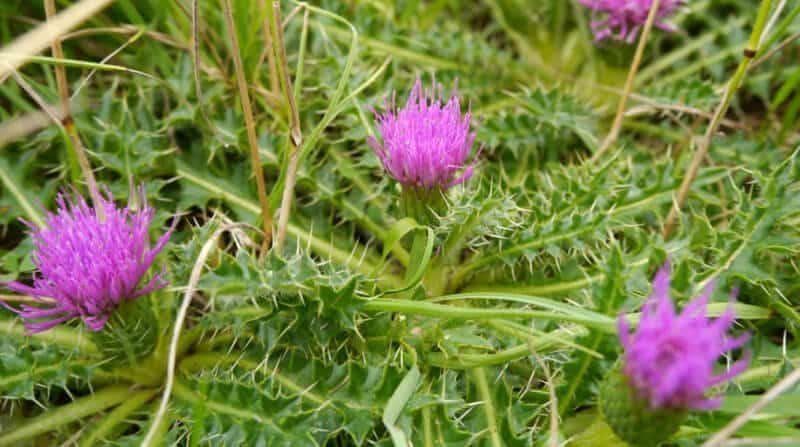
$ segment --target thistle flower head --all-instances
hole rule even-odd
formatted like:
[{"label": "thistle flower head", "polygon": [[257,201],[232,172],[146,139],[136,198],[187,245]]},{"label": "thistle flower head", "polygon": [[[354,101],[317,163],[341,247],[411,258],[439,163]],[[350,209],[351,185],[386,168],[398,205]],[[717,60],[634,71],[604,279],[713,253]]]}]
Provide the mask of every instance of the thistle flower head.
[{"label": "thistle flower head", "polygon": [[387,102],[387,111],[382,114],[376,113],[376,118],[382,139],[382,143],[373,137],[369,137],[368,142],[382,162],[387,172],[405,187],[428,189],[440,188],[444,189],[463,182],[470,178],[474,169],[473,164],[466,165],[476,135],[470,132],[471,112],[462,115],[459,98],[454,92],[445,103],[435,96],[437,87],[435,82],[430,90],[423,90],[421,82],[418,78],[404,108],[397,109],[393,95],[391,102]]},{"label": "thistle flower head", "polygon": [[658,272],[653,283],[653,291],[644,306],[641,319],[635,332],[630,334],[626,319],[619,317],[619,336],[625,351],[623,361],[623,373],[638,395],[649,403],[651,408],[700,409],[712,409],[717,407],[722,400],[718,397],[707,399],[706,394],[709,388],[724,382],[745,371],[749,359],[744,358],[736,362],[724,373],[715,375],[714,368],[719,357],[726,352],[743,346],[749,338],[748,334],[732,339],[725,334],[733,324],[734,312],[730,306],[718,319],[712,320],[706,317],[706,307],[711,291],[711,287],[688,304],[680,314],[676,312],[669,294],[669,265],[665,264]]},{"label": "thistle flower head", "polygon": [[[591,24],[597,42],[608,38],[625,41],[631,44],[636,38],[639,31],[646,22],[653,0],[579,0],[581,4],[593,10],[593,18]],[[661,0],[657,13],[654,26],[671,32],[674,28],[664,20],[673,14],[682,4],[682,0]]]},{"label": "thistle flower head", "polygon": [[56,213],[49,213],[42,228],[26,223],[31,229],[31,236],[35,247],[31,258],[38,271],[34,274],[32,287],[16,281],[6,284],[7,288],[18,293],[29,295],[42,302],[42,306],[23,305],[18,309],[9,308],[21,316],[29,333],[41,332],[76,317],[81,317],[90,330],[98,331],[103,328],[112,311],[126,301],[134,300],[166,285],[161,273],[157,273],[147,283],[140,287],[143,277],[171,236],[172,228],[151,247],[148,230],[156,212],[147,204],[144,191],[141,187],[138,191],[138,210],[130,202],[127,207],[117,208],[109,191],[105,197],[98,193],[99,202],[95,204],[102,212],[88,205],[85,199],[77,194],[60,193],[57,198],[58,209]]}]

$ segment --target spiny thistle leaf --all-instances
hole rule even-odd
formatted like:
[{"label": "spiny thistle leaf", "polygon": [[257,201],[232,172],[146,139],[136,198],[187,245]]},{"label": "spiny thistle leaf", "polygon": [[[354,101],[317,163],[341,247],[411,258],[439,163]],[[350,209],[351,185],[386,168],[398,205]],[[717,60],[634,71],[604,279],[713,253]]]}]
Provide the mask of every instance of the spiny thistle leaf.
[{"label": "spiny thistle leaf", "polygon": [[34,342],[21,345],[19,339],[6,337],[0,337],[0,392],[4,399],[21,399],[33,401],[47,401],[51,388],[67,389],[68,387],[83,386],[89,383],[93,377],[93,372],[98,366],[96,362],[83,358],[75,353],[68,353],[50,346]]}]

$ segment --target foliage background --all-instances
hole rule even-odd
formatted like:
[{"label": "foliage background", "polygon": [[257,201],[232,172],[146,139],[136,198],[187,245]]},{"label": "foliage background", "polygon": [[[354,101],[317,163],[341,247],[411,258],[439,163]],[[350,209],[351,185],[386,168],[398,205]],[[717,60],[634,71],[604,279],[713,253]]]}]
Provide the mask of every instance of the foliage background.
[{"label": "foliage background", "polygon": [[[666,241],[660,230],[700,135],[741,55],[758,6],[753,0],[702,0],[689,2],[674,19],[676,33],[653,33],[617,146],[597,164],[587,161],[607,131],[634,49],[619,44],[594,44],[588,26],[590,14],[575,1],[486,0],[479,2],[440,1],[325,0],[308,4],[283,3],[287,55],[305,137],[286,251],[257,258],[250,229],[224,235],[208,261],[183,330],[177,377],[169,410],[153,445],[403,445],[551,445],[573,438],[595,418],[597,384],[619,356],[613,319],[621,312],[634,312],[648,294],[652,272],[669,257],[673,263],[673,294],[683,303],[715,279],[713,312],[722,312],[734,287],[738,288],[739,325],[753,334],[751,368],[726,388],[722,409],[693,415],[670,445],[698,446],[794,368],[797,356],[800,201],[796,156],[800,102],[800,46],[792,40],[749,72],[692,188],[676,233]],[[128,196],[129,181],[143,182],[159,213],[157,235],[180,212],[180,226],[161,262],[168,266],[172,287],[147,298],[158,319],[160,339],[150,357],[138,366],[101,354],[78,323],[29,338],[11,312],[0,315],[0,445],[140,445],[153,420],[162,388],[167,345],[179,301],[201,247],[225,221],[256,223],[259,209],[225,21],[218,2],[198,2],[197,80],[193,63],[191,2],[118,1],[65,38],[64,48],[75,123],[99,180],[121,199]],[[450,192],[450,209],[433,228],[419,228],[401,217],[397,206],[398,190],[364,142],[375,130],[370,110],[381,109],[393,90],[403,99],[416,77],[434,78],[447,88],[455,83],[474,115],[481,151],[474,179]],[[23,223],[50,208],[59,189],[83,182],[68,139],[12,77],[0,82],[0,281],[29,278],[31,245]],[[256,118],[258,141],[273,211],[279,204],[290,142],[286,105],[270,79],[265,57],[263,1],[233,0],[234,20]],[[799,439],[797,394],[793,389],[774,400],[736,434],[759,446]],[[0,42],[7,44],[45,18],[40,2],[0,1]],[[44,56],[26,65],[18,72],[45,103],[59,103],[53,60]],[[765,43],[767,51],[800,31],[799,6],[789,1]],[[412,239],[421,234],[430,250],[409,254]]]}]

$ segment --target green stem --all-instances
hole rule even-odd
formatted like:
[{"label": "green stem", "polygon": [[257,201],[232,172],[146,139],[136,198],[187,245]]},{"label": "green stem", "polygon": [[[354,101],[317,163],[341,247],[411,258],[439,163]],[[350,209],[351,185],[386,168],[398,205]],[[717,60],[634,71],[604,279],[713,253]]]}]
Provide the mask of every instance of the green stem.
[{"label": "green stem", "polygon": [[461,290],[466,293],[481,292],[510,293],[543,296],[561,295],[574,290],[584,289],[593,283],[603,279],[605,276],[601,273],[587,274],[584,278],[570,280],[541,282],[541,283],[520,284],[516,283],[512,284],[497,284],[477,282],[468,282]]},{"label": "green stem", "polygon": [[194,349],[195,353],[207,353],[215,349],[217,346],[224,345],[228,346],[234,344],[240,336],[232,332],[224,332],[222,333],[218,333],[198,342]]},{"label": "green stem", "polygon": [[681,184],[669,213],[664,224],[663,235],[666,240],[671,236],[676,220],[687,197],[691,186],[694,181],[710,147],[714,134],[728,109],[735,94],[742,82],[749,66],[760,48],[760,41],[769,16],[772,0],[762,0],[754,26],[747,44],[744,50],[744,57],[727,85],[723,99],[717,108],[693,157]]},{"label": "green stem", "polygon": [[426,406],[422,408],[423,427],[424,447],[434,447],[434,440],[432,423],[431,416],[431,406]]},{"label": "green stem", "polygon": [[9,173],[5,169],[6,167],[4,163],[0,163],[0,181],[12,194],[20,206],[25,212],[31,222],[40,228],[45,228],[44,221],[39,213],[34,208],[26,196],[12,179]]},{"label": "green stem", "polygon": [[502,447],[504,444],[501,439],[497,425],[497,417],[484,368],[476,368],[472,370],[473,379],[482,402],[482,405],[487,422],[487,427],[492,447]]},{"label": "green stem", "polygon": [[758,56],[762,57],[765,50],[777,42],[777,40],[781,38],[789,27],[793,24],[794,20],[800,13],[800,4],[799,4],[785,16],[778,25],[770,37],[764,44],[760,50]]},{"label": "green stem", "polygon": [[540,333],[534,338],[532,334],[523,333],[515,328],[510,328],[503,326],[506,322],[489,320],[489,324],[500,332],[508,333],[512,335],[527,339],[528,342],[489,354],[477,354],[465,353],[455,356],[438,353],[428,354],[425,358],[427,364],[438,367],[454,369],[461,369],[502,364],[508,363],[528,356],[532,354],[542,354],[561,346],[568,346],[586,353],[596,358],[602,359],[603,355],[596,351],[576,344],[568,340],[563,340],[558,337],[575,336],[570,334],[576,332],[575,328],[562,329],[548,333]]},{"label": "green stem", "polygon": [[132,394],[127,400],[112,411],[98,424],[94,428],[87,436],[81,438],[80,447],[91,447],[96,445],[110,433],[118,425],[146,403],[157,393],[157,389],[147,389]]},{"label": "green stem", "polygon": [[421,315],[452,320],[480,320],[503,319],[538,319],[550,321],[576,323],[611,334],[616,332],[614,321],[599,320],[591,316],[576,314],[567,314],[556,312],[503,308],[486,308],[486,309],[445,305],[428,302],[394,299],[375,298],[366,302],[362,308],[367,311],[399,312],[414,315]]},{"label": "green stem", "polygon": [[[160,82],[165,82],[165,81],[151,74],[123,66],[71,59],[61,59],[48,56],[29,56],[25,58],[32,63],[58,65],[68,67],[75,67],[94,70],[119,72],[138,75]],[[7,56],[13,53],[5,53]]]},{"label": "green stem", "polygon": [[540,353],[550,349],[555,349],[559,346],[567,347],[582,352],[600,359],[604,358],[602,353],[590,349],[572,341],[589,334],[588,329],[577,327],[569,327],[545,332],[513,322],[498,320],[490,320],[486,324],[499,332],[519,338],[526,341],[526,346],[531,353]]},{"label": "green stem", "polygon": [[0,446],[17,446],[22,441],[46,433],[66,424],[70,423],[112,407],[130,398],[131,394],[130,387],[126,386],[111,386],[85,397],[80,398],[69,404],[49,410],[42,414],[27,421],[13,430],[5,433],[0,437]]}]

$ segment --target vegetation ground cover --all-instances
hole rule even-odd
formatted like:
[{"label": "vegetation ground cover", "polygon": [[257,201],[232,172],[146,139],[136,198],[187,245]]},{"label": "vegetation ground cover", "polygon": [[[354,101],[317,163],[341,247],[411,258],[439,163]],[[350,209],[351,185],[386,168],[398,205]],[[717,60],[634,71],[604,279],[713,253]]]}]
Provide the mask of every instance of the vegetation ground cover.
[{"label": "vegetation ground cover", "polygon": [[[616,318],[621,314],[637,323],[658,267],[671,262],[671,294],[679,308],[714,284],[707,314],[718,318],[731,305],[737,317],[733,332],[751,334],[746,346],[718,359],[721,372],[749,354],[747,371],[711,390],[725,400],[714,410],[689,412],[665,446],[800,445],[796,384],[800,227],[800,168],[797,164],[800,100],[800,5],[793,1],[697,0],[683,3],[668,19],[671,28],[637,33],[632,42],[595,39],[592,23],[599,17],[579,1],[453,0],[188,1],[4,1],[0,7],[0,282],[30,282],[35,269],[30,225],[42,227],[62,190],[92,198],[91,178],[123,205],[141,184],[145,195],[129,207],[153,206],[152,241],[176,227],[148,277],[163,267],[168,286],[140,298],[111,317],[99,335],[78,319],[30,336],[16,313],[0,309],[0,445],[294,445],[492,446],[625,445],[602,424],[597,396],[622,359]],[[472,120],[471,177],[449,188],[431,213],[389,176],[369,140],[383,136],[375,113],[385,113],[393,96],[402,107],[418,78],[426,87],[437,81],[446,99],[453,87]],[[15,309],[36,299],[2,288],[0,299]],[[51,34],[34,34],[57,22],[62,52],[51,49]]]}]

